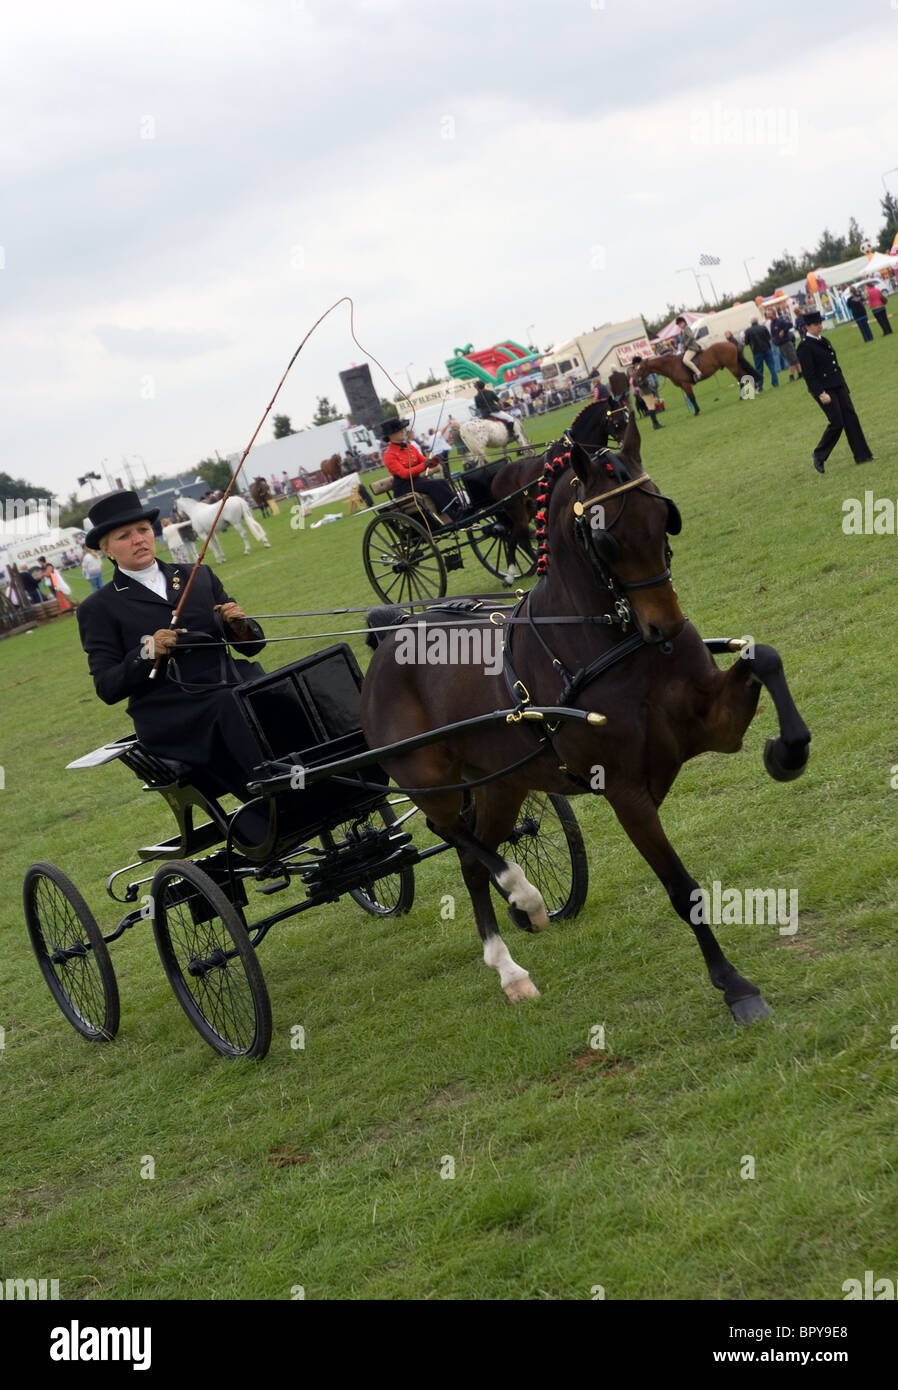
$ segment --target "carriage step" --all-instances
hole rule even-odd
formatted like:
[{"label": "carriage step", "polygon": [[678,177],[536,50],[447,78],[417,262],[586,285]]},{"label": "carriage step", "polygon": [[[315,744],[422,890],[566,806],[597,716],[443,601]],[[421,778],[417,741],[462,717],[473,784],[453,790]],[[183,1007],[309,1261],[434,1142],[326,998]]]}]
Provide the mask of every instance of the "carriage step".
[{"label": "carriage step", "polygon": [[266,884],[262,885],[257,885],[256,891],[261,894],[269,895],[281,891],[290,886],[290,879],[288,875],[284,876]]}]

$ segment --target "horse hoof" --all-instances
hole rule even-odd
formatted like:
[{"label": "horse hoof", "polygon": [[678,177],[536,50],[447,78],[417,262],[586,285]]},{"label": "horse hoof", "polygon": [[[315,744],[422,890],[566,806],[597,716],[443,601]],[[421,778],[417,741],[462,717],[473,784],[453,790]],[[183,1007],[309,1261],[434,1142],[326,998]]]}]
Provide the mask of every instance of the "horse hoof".
[{"label": "horse hoof", "polygon": [[730,1007],[735,1022],[746,1025],[760,1021],[770,1016],[772,1012],[761,994],[757,994],[733,1002]]},{"label": "horse hoof", "polygon": [[528,914],[521,909],[508,905],[507,909],[509,917],[513,924],[521,930],[533,934],[538,933],[545,929],[549,924],[548,914],[546,914],[546,920],[544,924],[533,922]]},{"label": "horse hoof", "polygon": [[794,780],[802,774],[807,763],[809,754],[809,745],[806,743],[794,745],[791,751],[782,738],[770,739],[766,741],[763,757],[766,770],[773,779],[782,782]]},{"label": "horse hoof", "polygon": [[510,1002],[520,1002],[526,999],[540,998],[540,993],[528,975],[504,987],[504,991]]}]

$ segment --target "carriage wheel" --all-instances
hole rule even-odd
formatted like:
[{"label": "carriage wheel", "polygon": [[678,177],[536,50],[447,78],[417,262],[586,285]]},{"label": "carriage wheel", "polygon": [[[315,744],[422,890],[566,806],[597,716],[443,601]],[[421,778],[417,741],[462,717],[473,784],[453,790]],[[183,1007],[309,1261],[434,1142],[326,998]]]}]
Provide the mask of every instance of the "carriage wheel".
[{"label": "carriage wheel", "polygon": [[153,922],[156,942],[165,972],[180,1005],[203,1039],[215,1050],[229,1058],[237,1057],[262,1058],[267,1052],[271,1041],[272,1025],[269,996],[255,951],[236,911],[223,892],[206,873],[189,861],[171,860],[157,870],[152,883]]},{"label": "carriage wheel", "polygon": [[557,920],[574,916],[582,908],[588,889],[588,866],[583,838],[577,819],[567,799],[557,794],[530,793],[519,811],[515,829],[505,843],[499,846],[498,853],[515,860],[528,878],[542,893],[550,919]]},{"label": "carriage wheel", "polygon": [[524,542],[514,541],[507,526],[500,521],[494,521],[471,533],[470,540],[471,548],[484,568],[509,585],[515,578],[532,576],[536,568],[536,554],[531,536]]},{"label": "carriage wheel", "polygon": [[426,525],[414,517],[398,513],[388,513],[371,520],[363,538],[363,557],[366,574],[376,593],[387,603],[400,603],[422,599],[440,598],[446,594],[446,567],[441,553]]},{"label": "carriage wheel", "polygon": [[65,874],[51,863],[41,862],[33,865],[26,871],[23,894],[25,919],[30,939],[43,975],[62,1013],[81,1035],[93,1041],[107,1041],[114,1037],[118,1029],[120,1014],[117,984],[107,947],[96,921],[80,894]]},{"label": "carriage wheel", "polygon": [[[358,887],[349,890],[350,897],[369,914],[375,916],[397,916],[409,912],[413,904],[415,887],[414,872],[411,867],[404,867],[390,874],[367,879]],[[360,823],[356,820],[347,821],[330,832],[324,832],[322,838],[328,846],[345,838],[357,824],[363,829],[367,826],[377,830],[395,824],[397,819],[388,802],[372,811]]]}]

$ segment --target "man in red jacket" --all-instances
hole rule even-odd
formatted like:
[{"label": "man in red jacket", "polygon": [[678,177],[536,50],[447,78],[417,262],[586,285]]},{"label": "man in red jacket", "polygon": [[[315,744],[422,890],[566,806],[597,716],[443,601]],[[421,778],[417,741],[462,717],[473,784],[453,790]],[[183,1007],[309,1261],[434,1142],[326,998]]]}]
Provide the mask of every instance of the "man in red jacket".
[{"label": "man in red jacket", "polygon": [[392,417],[381,422],[381,436],[389,443],[383,454],[383,463],[396,480],[393,488],[394,496],[398,498],[413,492],[431,497],[444,520],[449,520],[459,504],[457,496],[449,483],[435,479],[428,479],[422,476],[428,468],[439,468],[439,461],[435,459],[428,461],[415,444],[408,441],[408,420]]}]

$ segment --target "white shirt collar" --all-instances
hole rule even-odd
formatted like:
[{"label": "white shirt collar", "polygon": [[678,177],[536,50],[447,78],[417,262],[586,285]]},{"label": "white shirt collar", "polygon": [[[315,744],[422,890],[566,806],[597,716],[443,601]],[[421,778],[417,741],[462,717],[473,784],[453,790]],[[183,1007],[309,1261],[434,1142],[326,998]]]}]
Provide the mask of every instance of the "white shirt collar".
[{"label": "white shirt collar", "polygon": [[167,597],[166,579],[156,560],[150,566],[139,571],[131,571],[119,566],[119,572],[127,578],[142,584],[163,597]]}]

